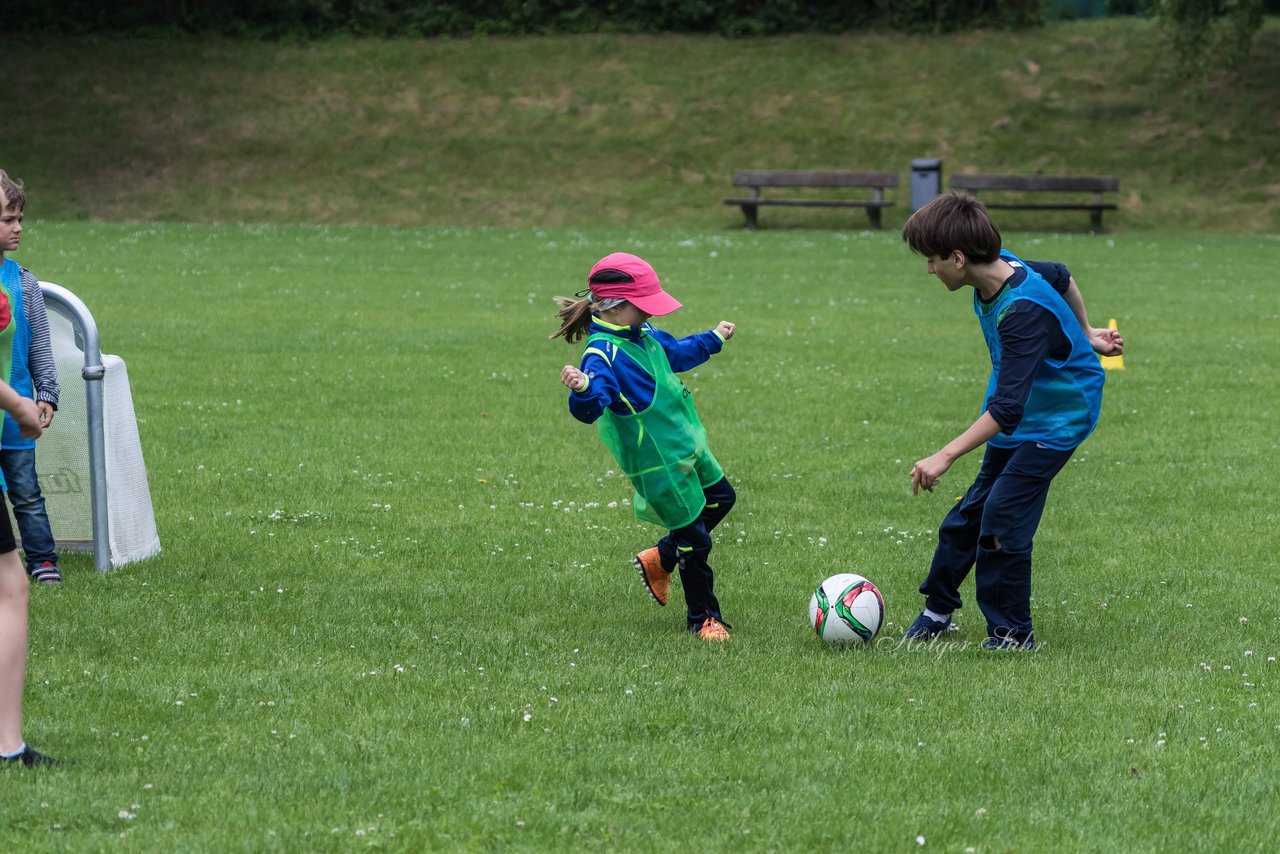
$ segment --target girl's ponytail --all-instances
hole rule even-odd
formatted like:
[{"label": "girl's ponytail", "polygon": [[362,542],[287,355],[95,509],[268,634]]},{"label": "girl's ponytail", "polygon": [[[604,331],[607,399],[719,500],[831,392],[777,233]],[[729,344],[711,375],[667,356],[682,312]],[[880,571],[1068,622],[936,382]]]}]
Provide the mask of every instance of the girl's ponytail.
[{"label": "girl's ponytail", "polygon": [[549,336],[550,339],[563,336],[568,344],[573,344],[588,334],[592,319],[591,300],[589,296],[578,298],[555,296],[555,300],[560,307],[557,315],[561,321],[561,326],[556,332]]}]

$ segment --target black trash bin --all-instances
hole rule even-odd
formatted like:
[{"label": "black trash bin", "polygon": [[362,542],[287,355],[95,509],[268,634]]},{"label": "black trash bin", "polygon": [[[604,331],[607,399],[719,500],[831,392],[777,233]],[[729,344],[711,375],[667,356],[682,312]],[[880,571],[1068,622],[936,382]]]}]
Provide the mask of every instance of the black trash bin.
[{"label": "black trash bin", "polygon": [[914,212],[941,193],[942,167],[941,160],[933,158],[912,159],[911,166],[910,189],[910,209]]}]

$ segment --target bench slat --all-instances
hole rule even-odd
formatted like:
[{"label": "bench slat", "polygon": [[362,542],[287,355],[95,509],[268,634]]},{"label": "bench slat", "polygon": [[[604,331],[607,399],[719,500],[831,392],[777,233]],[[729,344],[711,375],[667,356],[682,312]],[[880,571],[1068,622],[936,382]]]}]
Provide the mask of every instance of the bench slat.
[{"label": "bench slat", "polygon": [[1118,178],[1111,176],[1074,176],[967,174],[960,173],[950,176],[950,185],[952,189],[979,190],[1090,192],[1117,192],[1119,188]]},{"label": "bench slat", "polygon": [[738,199],[725,199],[723,204],[745,206],[785,206],[808,207],[848,207],[885,208],[893,206],[893,202],[878,200],[807,199],[742,198]]},{"label": "bench slat", "polygon": [[739,170],[734,173],[732,182],[734,186],[778,187],[816,187],[821,188],[864,187],[895,188],[899,186],[899,175],[895,172],[861,172],[826,170]]},{"label": "bench slat", "polygon": [[1091,210],[1095,211],[1118,210],[1118,205],[1109,203],[1090,203],[1086,202],[1072,203],[1047,203],[991,202],[983,201],[983,206],[989,209],[1014,209],[1037,210]]}]

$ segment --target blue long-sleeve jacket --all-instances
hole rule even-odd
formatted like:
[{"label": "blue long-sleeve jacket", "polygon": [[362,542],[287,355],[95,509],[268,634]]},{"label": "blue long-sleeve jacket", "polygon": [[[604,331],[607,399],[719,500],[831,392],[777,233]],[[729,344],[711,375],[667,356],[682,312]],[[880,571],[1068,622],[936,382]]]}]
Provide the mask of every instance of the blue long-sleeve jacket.
[{"label": "blue long-sleeve jacket", "polygon": [[[589,378],[586,388],[568,393],[569,412],[579,421],[590,424],[596,422],[607,406],[620,415],[646,409],[654,397],[654,379],[623,352],[606,343],[603,348],[609,357],[604,357],[588,348],[580,361],[580,370]],[[724,342],[715,329],[678,339],[646,322],[638,327],[619,327],[596,318],[591,325],[591,334],[600,332],[637,341],[644,335],[651,336],[663,349],[674,372],[679,373],[693,369],[721,351]]]}]

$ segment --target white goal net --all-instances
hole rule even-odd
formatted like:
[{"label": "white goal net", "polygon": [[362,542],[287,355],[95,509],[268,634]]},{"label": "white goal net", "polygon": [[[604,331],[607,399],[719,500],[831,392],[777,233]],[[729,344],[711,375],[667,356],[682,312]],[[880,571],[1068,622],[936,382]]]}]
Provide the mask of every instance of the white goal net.
[{"label": "white goal net", "polygon": [[[52,424],[37,442],[37,471],[51,526],[58,548],[64,551],[94,551],[98,569],[117,567],[155,555],[160,548],[126,366],[120,357],[97,352],[97,330],[82,303],[66,290],[42,281],[49,320],[51,343],[61,388],[58,410]],[[101,412],[100,437],[94,416],[94,409]],[[90,398],[97,392],[100,385],[101,406]],[[92,370],[99,363],[102,371]]]}]

